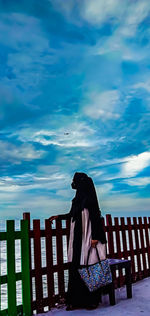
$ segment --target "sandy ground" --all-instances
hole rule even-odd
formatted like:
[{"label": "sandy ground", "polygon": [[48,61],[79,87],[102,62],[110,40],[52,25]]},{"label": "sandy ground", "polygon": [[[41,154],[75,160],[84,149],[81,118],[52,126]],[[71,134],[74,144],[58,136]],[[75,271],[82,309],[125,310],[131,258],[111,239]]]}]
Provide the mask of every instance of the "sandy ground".
[{"label": "sandy ground", "polygon": [[116,301],[116,305],[112,306],[109,305],[109,302],[108,295],[103,296],[102,299],[102,303],[100,303],[99,307],[95,310],[90,311],[83,309],[71,311],[67,311],[65,310],[65,306],[58,309],[55,308],[50,311],[45,313],[39,314],[37,315],[44,316],[74,316],[78,315],[105,316],[115,316],[122,315],[131,316],[129,315],[136,316],[150,316],[150,278],[146,278],[146,279],[137,282],[137,283],[133,284],[132,289],[133,296],[131,299],[127,299],[126,292],[126,288],[124,287],[120,289],[116,289],[115,291]]}]

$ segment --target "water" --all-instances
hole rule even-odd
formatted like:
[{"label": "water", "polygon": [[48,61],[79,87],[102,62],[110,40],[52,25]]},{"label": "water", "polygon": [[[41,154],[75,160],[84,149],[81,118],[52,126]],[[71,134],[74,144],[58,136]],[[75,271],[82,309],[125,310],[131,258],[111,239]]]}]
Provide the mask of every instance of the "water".
[{"label": "water", "polygon": [[[0,241],[0,275],[2,276],[7,274],[7,254],[6,256],[7,250],[7,241]],[[15,272],[21,272],[21,244],[20,240],[15,240]],[[8,308],[7,303],[7,284],[3,284],[5,285],[1,285],[1,310]],[[46,248],[45,237],[41,237],[41,252],[42,258],[41,263],[42,267],[46,267]],[[22,281],[17,281],[16,284],[17,301],[17,305],[22,304]],[[56,238],[54,235],[52,239],[53,253],[53,265],[57,264],[56,242]],[[47,275],[42,275],[43,291],[43,297],[48,297],[47,286]],[[63,236],[63,259],[64,263],[67,262],[67,241],[65,236]],[[31,239],[31,264],[33,270],[34,268],[34,248],[33,239]],[[58,275],[55,271],[54,276],[55,294],[58,294]],[[0,231],[6,231],[6,222],[0,220]],[[68,276],[68,272],[67,270],[64,271],[65,287],[66,292],[67,290]],[[33,290],[33,300],[37,299],[36,298],[35,287],[35,278],[32,278]],[[114,245],[114,251],[117,252],[115,231],[113,233]],[[20,230],[20,221],[15,221],[15,230]],[[134,258],[135,262],[135,271],[138,272],[137,257],[135,254]],[[133,237],[133,248],[136,248],[134,231],[132,231]],[[121,248],[121,252],[123,249],[122,232],[120,232]],[[126,232],[127,246],[127,250],[129,250],[129,241],[127,231]],[[143,229],[144,241],[144,246],[146,247],[145,231]],[[149,268],[148,257],[146,254],[146,262],[147,268]],[[138,230],[139,246],[141,246],[140,234]],[[141,266],[143,270],[143,265],[142,254],[141,257]],[[62,221],[62,227],[65,228],[65,221]],[[55,228],[55,222],[54,224],[52,228]],[[123,275],[125,272],[123,269]],[[44,227],[41,226],[42,230]],[[118,270],[117,275],[118,277]],[[127,258],[130,259],[130,257]]]}]

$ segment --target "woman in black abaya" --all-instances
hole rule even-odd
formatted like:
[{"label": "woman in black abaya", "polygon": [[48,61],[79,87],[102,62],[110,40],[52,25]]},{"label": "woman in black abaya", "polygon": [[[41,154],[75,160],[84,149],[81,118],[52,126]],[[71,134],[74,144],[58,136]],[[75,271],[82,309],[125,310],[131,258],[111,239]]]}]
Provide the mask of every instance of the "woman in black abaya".
[{"label": "woman in black abaya", "polygon": [[103,227],[101,213],[99,209],[98,202],[94,185],[92,179],[84,173],[78,173],[76,172],[73,178],[72,187],[76,192],[74,199],[72,201],[71,211],[67,214],[49,217],[51,222],[54,219],[70,219],[70,233],[68,251],[68,261],[70,262],[68,290],[66,304],[67,302],[67,310],[71,310],[77,308],[96,308],[100,301],[101,297],[100,290],[90,292],[86,286],[78,273],[78,269],[81,265],[85,265],[87,262],[87,255],[90,248],[89,264],[95,264],[98,260],[95,247],[97,247],[101,261],[106,258],[106,238],[105,233]]}]

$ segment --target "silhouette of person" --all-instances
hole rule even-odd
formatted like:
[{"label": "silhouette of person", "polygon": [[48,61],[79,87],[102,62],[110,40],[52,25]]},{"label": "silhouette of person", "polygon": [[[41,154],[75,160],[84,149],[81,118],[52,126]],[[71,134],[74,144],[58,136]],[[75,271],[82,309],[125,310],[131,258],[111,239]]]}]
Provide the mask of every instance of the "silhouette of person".
[{"label": "silhouette of person", "polygon": [[102,260],[106,259],[106,237],[104,232],[102,219],[101,212],[99,208],[97,197],[94,185],[92,179],[84,173],[75,172],[71,186],[76,192],[74,199],[73,197],[71,209],[69,213],[50,217],[50,221],[53,221],[55,219],[70,219],[70,231],[68,251],[68,262],[70,263],[69,274],[69,279],[67,297],[66,301],[67,305],[66,310],[72,310],[76,308],[82,308],[93,309],[97,307],[101,299],[101,291],[100,289],[93,292],[90,292],[84,283],[79,274],[78,269],[81,265],[85,265],[87,262],[87,258],[89,249],[90,249],[89,264],[95,264],[98,260],[95,247],[97,247],[101,261]]}]

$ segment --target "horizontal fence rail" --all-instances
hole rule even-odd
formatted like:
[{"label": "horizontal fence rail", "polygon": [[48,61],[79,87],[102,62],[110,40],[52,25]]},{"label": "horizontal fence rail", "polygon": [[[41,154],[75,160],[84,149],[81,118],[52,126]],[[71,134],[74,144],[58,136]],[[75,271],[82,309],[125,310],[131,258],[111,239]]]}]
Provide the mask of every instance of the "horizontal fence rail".
[{"label": "horizontal fence rail", "polygon": [[[31,316],[31,303],[30,280],[30,274],[29,259],[30,261],[29,252],[29,233],[28,220],[21,220],[21,231],[15,231],[14,224],[14,220],[7,220],[7,232],[0,232],[0,243],[5,241],[7,250],[6,252],[7,258],[7,274],[2,275],[0,268],[0,315],[3,316],[7,315],[14,316],[18,315]],[[21,241],[21,272],[16,272],[15,244],[16,239]],[[21,292],[22,298],[22,304],[17,305],[17,296],[16,289],[17,291],[16,285],[18,281],[21,282],[21,286],[22,290]],[[6,286],[7,308],[1,310],[2,302],[2,294],[1,296],[3,286]],[[1,262],[1,256],[0,258],[0,264]],[[1,269],[1,263],[0,266]]]},{"label": "horizontal fence rail", "polygon": [[[28,222],[28,235],[29,241],[28,248],[26,244],[26,253],[28,251],[26,271],[24,274],[24,279],[28,284],[28,288],[27,292],[31,294],[31,300],[29,306],[33,314],[41,313],[49,310],[57,304],[64,303],[65,295],[67,291],[68,277],[68,272],[69,266],[67,260],[67,250],[69,238],[70,223],[69,220],[58,220],[51,224],[49,220],[46,219],[44,228],[40,226],[40,220],[36,219],[33,220],[33,227],[31,230],[30,221],[30,213],[23,213],[23,222]],[[108,214],[104,220],[103,224],[107,239],[107,257],[109,258],[130,259],[132,267],[132,282],[135,282],[144,278],[150,276],[150,217],[116,218],[118,217],[113,218]],[[1,284],[6,283],[11,281],[11,291],[15,292],[14,280],[23,280],[22,273],[14,273],[14,255],[9,253],[8,258],[12,265],[8,266],[10,270],[8,276],[4,276],[0,277]],[[114,276],[116,288],[125,284],[125,272],[124,269],[116,271]],[[14,239],[21,238],[20,232],[13,232],[11,239],[9,246],[13,249],[12,244]],[[8,306],[10,306],[10,300],[12,300],[13,306],[8,308],[15,308],[15,294],[10,298],[8,300]],[[17,306],[17,312],[25,310],[26,304],[24,300],[24,305]],[[0,240],[8,239],[8,234],[4,233],[0,233]],[[26,262],[25,253],[22,247],[22,257]],[[6,311],[1,311],[0,315],[6,315]],[[30,275],[29,275],[27,267],[29,267]],[[25,274],[27,277],[28,281],[25,280]],[[25,299],[29,301],[29,296]],[[7,314],[12,316],[15,314]],[[11,260],[9,256],[12,256]],[[31,314],[23,314],[27,315]]]}]

